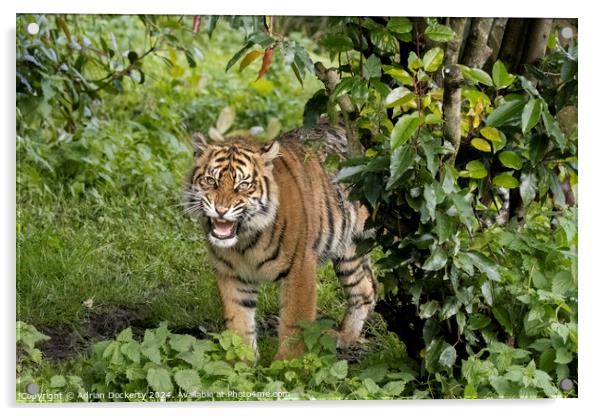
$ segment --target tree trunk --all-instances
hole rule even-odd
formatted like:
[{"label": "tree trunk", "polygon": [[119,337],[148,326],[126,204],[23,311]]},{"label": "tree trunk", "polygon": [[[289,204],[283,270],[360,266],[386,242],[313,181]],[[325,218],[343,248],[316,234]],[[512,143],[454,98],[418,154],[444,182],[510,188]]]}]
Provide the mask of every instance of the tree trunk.
[{"label": "tree trunk", "polygon": [[464,32],[468,18],[449,18],[448,24],[456,34],[456,38],[452,41],[448,42],[445,49],[445,66],[449,67],[452,65],[457,64],[459,59],[464,39]]},{"label": "tree trunk", "polygon": [[522,54],[523,46],[525,42],[525,34],[528,25],[526,19],[516,18],[510,18],[507,23],[502,42],[501,48],[497,58],[502,60],[510,73],[516,72],[519,67]]},{"label": "tree trunk", "polygon": [[491,49],[491,53],[488,65],[486,66],[490,67],[498,58],[499,53],[501,48],[506,26],[509,18],[496,18],[493,23],[489,37],[488,41],[488,45]]},{"label": "tree trunk", "polygon": [[470,34],[467,40],[462,60],[462,63],[471,67],[482,68],[492,52],[491,48],[487,44],[494,18],[478,18],[472,20]]},{"label": "tree trunk", "polygon": [[[544,56],[547,46],[548,39],[553,23],[553,19],[530,19],[530,25],[527,37],[529,41],[523,52],[522,63],[533,65]],[[536,85],[537,80],[528,73],[524,75]]]},{"label": "tree trunk", "polygon": [[463,81],[461,72],[456,65],[446,66],[444,73],[444,85],[443,108],[443,113],[445,121],[444,128],[444,134],[446,139],[451,142],[454,148],[454,152],[449,158],[447,162],[453,166],[461,143],[461,105],[462,103],[461,88]]}]

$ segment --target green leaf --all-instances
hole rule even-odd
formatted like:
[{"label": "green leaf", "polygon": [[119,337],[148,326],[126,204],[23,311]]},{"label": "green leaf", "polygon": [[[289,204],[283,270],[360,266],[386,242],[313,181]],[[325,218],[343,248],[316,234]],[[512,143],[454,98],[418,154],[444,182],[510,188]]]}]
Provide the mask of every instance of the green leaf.
[{"label": "green leaf", "polygon": [[232,107],[226,106],[221,110],[216,123],[216,127],[218,131],[222,134],[226,132],[232,125],[234,121],[235,117],[235,111]]},{"label": "green leaf", "polygon": [[564,192],[558,177],[554,172],[548,171],[548,175],[550,180],[550,188],[554,196],[554,200],[555,204],[563,208],[566,204]]},{"label": "green leaf", "polygon": [[480,134],[485,138],[492,142],[502,142],[502,138],[500,132],[495,128],[486,126],[480,129]]},{"label": "green leaf", "polygon": [[556,120],[552,117],[547,108],[543,108],[543,119],[545,128],[547,132],[554,140],[561,150],[564,151],[567,141],[566,137],[560,128]]},{"label": "green leaf", "polygon": [[403,146],[405,147],[400,147],[394,150],[391,156],[390,168],[391,174],[386,186],[385,190],[390,190],[396,183],[411,165],[414,158],[414,154],[413,150],[411,146]]},{"label": "green leaf", "polygon": [[219,376],[228,376],[234,373],[233,369],[227,362],[223,361],[211,361],[206,364],[203,369],[207,374]]},{"label": "green leaf", "polygon": [[378,175],[374,174],[369,174],[365,177],[363,188],[365,197],[369,201],[372,206],[374,206],[380,195],[382,190],[382,180]]},{"label": "green leaf", "polygon": [[385,107],[389,108],[403,105],[410,102],[416,98],[415,94],[405,87],[398,87],[390,91],[385,100]]},{"label": "green leaf", "polygon": [[146,379],[149,385],[153,390],[153,391],[171,393],[173,390],[173,386],[169,372],[163,368],[150,368],[147,373]]},{"label": "green leaf", "polygon": [[447,367],[452,367],[455,363],[457,355],[455,348],[451,345],[448,345],[441,353],[439,358],[439,362],[442,366]]},{"label": "green leaf", "polygon": [[416,70],[422,67],[422,62],[415,52],[414,53],[413,51],[409,53],[408,58],[408,68],[412,70]]},{"label": "green leaf", "polygon": [[393,129],[391,136],[391,148],[396,149],[401,146],[414,134],[417,129],[419,125],[420,121],[418,116],[414,114],[410,115],[405,114],[399,119]]},{"label": "green leaf", "polygon": [[201,380],[197,371],[190,369],[187,369],[178,371],[174,375],[174,379],[178,386],[187,392],[192,393],[200,390],[202,386],[201,384]]},{"label": "green leaf", "polygon": [[438,247],[432,252],[428,259],[425,262],[422,268],[429,271],[436,271],[442,269],[447,263],[448,256],[446,252],[442,248]]},{"label": "green leaf", "polygon": [[430,25],[426,28],[424,34],[430,39],[437,42],[447,42],[455,39],[456,33],[448,26],[437,23]]},{"label": "green leaf", "polygon": [[533,201],[536,195],[537,189],[537,176],[533,173],[525,173],[521,173],[519,190],[524,206],[526,206]]},{"label": "green leaf", "polygon": [[471,206],[467,200],[461,195],[457,194],[451,194],[452,201],[454,206],[457,210],[459,217],[463,224],[465,224],[470,231],[474,228],[474,219],[475,221],[474,213]]},{"label": "green leaf", "polygon": [[353,50],[353,42],[350,37],[343,33],[327,33],[321,37],[318,43],[321,46],[325,48],[332,53],[338,53]]},{"label": "green leaf", "polygon": [[532,129],[536,125],[539,120],[541,114],[542,108],[542,104],[541,100],[537,99],[530,99],[523,109],[522,114],[522,128],[523,134]]},{"label": "green leaf", "polygon": [[564,295],[568,292],[576,290],[576,286],[572,276],[571,272],[567,270],[562,270],[555,274],[552,280],[552,292],[559,295]]},{"label": "green leaf", "polygon": [[435,213],[436,221],[436,232],[439,238],[439,241],[442,242],[447,241],[451,236],[453,223],[451,218],[446,214],[438,211]]},{"label": "green leaf", "polygon": [[117,341],[122,342],[129,342],[133,341],[133,338],[132,331],[131,327],[128,327],[119,333],[119,334],[116,338]]},{"label": "green leaf", "polygon": [[487,86],[493,86],[493,82],[490,76],[486,72],[481,69],[477,68],[470,68],[466,66],[462,65],[458,65],[461,71],[464,78],[470,80],[474,82],[483,84]]},{"label": "green leaf", "polygon": [[422,59],[425,71],[429,72],[433,72],[437,70],[443,62],[444,56],[444,50],[438,47],[435,47],[426,52]]},{"label": "green leaf", "polygon": [[414,81],[412,76],[403,68],[390,65],[383,65],[383,69],[385,73],[391,76],[391,77],[405,85],[413,85]]},{"label": "green leaf", "polygon": [[373,44],[382,52],[388,55],[392,55],[398,52],[398,42],[396,38],[387,29],[383,28],[378,28],[370,31],[370,38]]},{"label": "green leaf", "polygon": [[133,341],[135,342],[128,342],[123,344],[120,349],[122,354],[124,354],[131,361],[135,363],[140,363],[140,343]]},{"label": "green leaf", "polygon": [[460,177],[468,177],[476,179],[481,179],[489,175],[484,165],[478,160],[473,160],[468,162],[466,166],[466,173],[460,172]]},{"label": "green leaf", "polygon": [[510,75],[507,71],[506,67],[501,60],[497,60],[493,66],[492,73],[494,83],[497,89],[505,88],[509,86],[513,83],[516,78],[514,75]]},{"label": "green leaf", "polygon": [[330,369],[330,374],[337,378],[342,380],[343,379],[347,376],[348,370],[348,364],[346,360],[340,360],[333,364]]},{"label": "green leaf", "polygon": [[529,142],[529,159],[533,167],[542,161],[547,151],[549,144],[549,140],[546,136],[542,134],[531,136],[531,140]]},{"label": "green leaf", "polygon": [[355,166],[347,166],[342,168],[339,172],[335,178],[335,182],[342,182],[346,181],[355,176],[361,173],[365,170],[365,165],[359,165]]},{"label": "green leaf", "polygon": [[485,140],[481,138],[475,138],[471,140],[471,145],[475,148],[481,151],[486,152],[490,152],[492,151],[490,143]]},{"label": "green leaf", "polygon": [[492,289],[491,285],[489,281],[486,281],[482,283],[481,287],[481,291],[485,300],[485,302],[490,306],[494,305],[493,304],[493,296]]},{"label": "green leaf", "polygon": [[381,64],[380,60],[376,55],[372,54],[366,61],[363,66],[363,77],[367,80],[372,79],[370,78],[376,77],[380,78],[381,74]]},{"label": "green leaf", "polygon": [[171,334],[169,342],[170,346],[176,351],[180,352],[189,351],[196,342],[196,338],[190,335],[186,334],[181,335],[179,334]]},{"label": "green leaf", "polygon": [[407,382],[403,381],[391,381],[389,382],[383,386],[382,391],[385,394],[389,396],[395,397],[400,395],[404,389]]},{"label": "green leaf", "polygon": [[568,364],[573,361],[573,355],[570,351],[563,347],[556,349],[556,357],[554,361],[555,363],[560,364]]},{"label": "green leaf", "polygon": [[494,186],[503,187],[508,189],[512,189],[518,187],[519,183],[517,179],[513,177],[511,173],[502,173],[495,176],[492,182]]},{"label": "green leaf", "polygon": [[432,300],[424,304],[420,305],[419,313],[419,317],[422,319],[427,319],[431,317],[436,313],[439,308],[439,305],[437,301]]},{"label": "green leaf", "polygon": [[376,365],[370,366],[365,369],[359,374],[359,378],[363,380],[363,379],[370,378],[376,382],[380,382],[387,376],[388,372],[388,366],[382,363]]},{"label": "green leaf", "polygon": [[403,34],[412,32],[413,26],[411,20],[406,17],[391,17],[386,26],[389,31],[396,33]]},{"label": "green leaf", "polygon": [[486,327],[491,323],[491,319],[487,316],[483,314],[479,313],[475,313],[470,316],[469,321],[468,327],[473,330],[478,330],[482,329]]},{"label": "green leaf", "polygon": [[499,159],[503,166],[513,169],[518,170],[522,169],[523,161],[521,157],[516,153],[512,151],[502,151],[498,156]]},{"label": "green leaf", "polygon": [[471,259],[471,261],[481,272],[485,273],[490,280],[497,281],[499,282],[501,280],[497,264],[490,259],[486,256],[481,253],[474,251],[470,251],[465,254]]},{"label": "green leaf", "polygon": [[492,112],[488,116],[485,121],[486,124],[491,127],[498,127],[506,124],[507,122],[520,113],[525,105],[525,101],[521,99],[506,101]]},{"label": "green leaf", "polygon": [[50,387],[53,388],[61,388],[65,386],[66,384],[66,380],[64,376],[60,375],[55,375],[51,377],[50,382]]},{"label": "green leaf", "polygon": [[513,335],[513,328],[512,321],[509,314],[507,310],[503,307],[498,306],[492,309],[493,314],[497,321],[499,322],[509,335]]}]

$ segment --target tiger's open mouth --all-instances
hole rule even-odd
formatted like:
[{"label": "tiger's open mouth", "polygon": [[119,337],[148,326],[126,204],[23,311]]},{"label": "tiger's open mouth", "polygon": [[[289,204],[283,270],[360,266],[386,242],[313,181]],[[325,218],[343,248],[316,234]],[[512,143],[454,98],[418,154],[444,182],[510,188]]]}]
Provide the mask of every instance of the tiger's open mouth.
[{"label": "tiger's open mouth", "polygon": [[236,235],[237,230],[238,222],[224,220],[218,219],[212,219],[212,228],[211,233],[214,237],[219,239],[226,240],[232,238]]}]

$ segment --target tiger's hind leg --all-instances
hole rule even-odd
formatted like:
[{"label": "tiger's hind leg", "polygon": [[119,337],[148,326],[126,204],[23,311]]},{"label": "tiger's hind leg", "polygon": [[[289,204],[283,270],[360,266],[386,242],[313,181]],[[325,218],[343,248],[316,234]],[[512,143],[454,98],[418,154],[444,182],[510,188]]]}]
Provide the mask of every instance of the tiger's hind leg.
[{"label": "tiger's hind leg", "polygon": [[373,275],[369,255],[355,256],[355,245],[346,251],[346,255],[333,261],[336,274],[340,281],[347,299],[348,306],[344,317],[336,334],[337,338],[337,347],[342,348],[346,348],[358,340],[365,321],[368,315],[373,309],[376,303],[377,289],[377,283]]}]

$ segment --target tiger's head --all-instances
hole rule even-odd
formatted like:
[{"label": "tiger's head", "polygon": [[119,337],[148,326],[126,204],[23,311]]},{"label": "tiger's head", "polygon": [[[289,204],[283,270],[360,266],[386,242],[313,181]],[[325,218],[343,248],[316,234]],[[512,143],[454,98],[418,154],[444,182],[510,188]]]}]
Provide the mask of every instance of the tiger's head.
[{"label": "tiger's head", "polygon": [[188,177],[184,200],[185,209],[189,214],[200,217],[207,232],[207,237],[210,243],[218,247],[226,248],[235,246],[238,241],[252,235],[269,225],[274,220],[278,204],[278,189],[272,174],[272,162],[279,154],[279,143],[275,141],[265,147],[246,139],[235,139],[226,143],[208,144],[203,135],[198,134],[193,136],[195,151],[195,165]]}]

